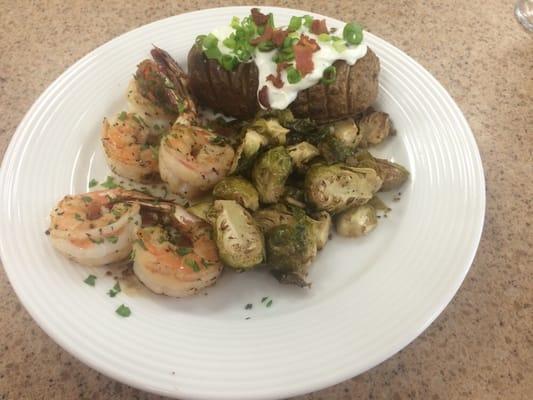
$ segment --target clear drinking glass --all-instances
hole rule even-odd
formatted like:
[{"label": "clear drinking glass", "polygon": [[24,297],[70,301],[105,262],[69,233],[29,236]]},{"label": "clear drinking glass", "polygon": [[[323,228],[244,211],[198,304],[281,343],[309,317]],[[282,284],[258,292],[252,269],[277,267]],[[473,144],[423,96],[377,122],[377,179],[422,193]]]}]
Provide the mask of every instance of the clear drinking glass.
[{"label": "clear drinking glass", "polygon": [[515,7],[515,13],[516,17],[523,26],[529,31],[533,31],[533,0],[517,0]]}]

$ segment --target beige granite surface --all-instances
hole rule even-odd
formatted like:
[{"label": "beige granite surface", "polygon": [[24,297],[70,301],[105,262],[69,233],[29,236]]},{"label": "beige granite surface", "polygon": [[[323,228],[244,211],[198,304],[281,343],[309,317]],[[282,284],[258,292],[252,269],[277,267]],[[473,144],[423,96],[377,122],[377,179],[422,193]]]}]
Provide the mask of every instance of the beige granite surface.
[{"label": "beige granite surface", "polygon": [[[312,2],[296,1],[271,2],[277,5],[308,9],[342,19],[360,21],[371,31],[405,51],[423,65],[445,86],[464,112],[472,128],[481,152],[487,181],[487,207],[485,226],[478,253],[470,272],[455,298],[438,319],[417,339],[398,354],[366,373],[330,388],[298,398],[307,400],[328,399],[533,399],[533,241],[531,200],[533,196],[533,36],[520,27],[512,15],[513,1],[491,0],[476,2],[442,0],[422,1],[317,1]],[[143,24],[186,11],[233,3],[220,1],[149,1],[145,2],[107,1],[55,1],[0,0],[0,158],[4,152],[17,125],[39,94],[71,64],[91,50],[119,34]],[[21,305],[0,267],[0,399],[154,399],[159,398],[114,381],[83,365],[52,342],[32,320]]]}]

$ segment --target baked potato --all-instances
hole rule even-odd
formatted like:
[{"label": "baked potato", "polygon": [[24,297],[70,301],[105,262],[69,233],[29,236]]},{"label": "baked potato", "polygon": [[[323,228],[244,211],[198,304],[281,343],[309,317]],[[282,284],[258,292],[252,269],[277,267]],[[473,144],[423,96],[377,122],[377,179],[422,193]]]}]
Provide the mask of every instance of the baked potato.
[{"label": "baked potato", "polygon": [[[309,118],[319,121],[331,121],[353,116],[360,113],[369,107],[375,101],[378,91],[378,77],[380,66],[378,58],[372,50],[368,49],[367,54],[351,66],[344,61],[338,60],[333,64],[336,68],[336,81],[328,85],[319,83],[305,90],[300,91],[295,101],[288,106],[295,116],[301,118]],[[188,68],[190,80],[190,89],[201,105],[205,106],[229,116],[241,119],[248,119],[253,117],[260,108],[257,98],[258,82],[258,70],[254,62],[241,63],[232,71],[225,70],[217,60],[207,58],[201,48],[196,43],[191,49],[188,55]]]}]

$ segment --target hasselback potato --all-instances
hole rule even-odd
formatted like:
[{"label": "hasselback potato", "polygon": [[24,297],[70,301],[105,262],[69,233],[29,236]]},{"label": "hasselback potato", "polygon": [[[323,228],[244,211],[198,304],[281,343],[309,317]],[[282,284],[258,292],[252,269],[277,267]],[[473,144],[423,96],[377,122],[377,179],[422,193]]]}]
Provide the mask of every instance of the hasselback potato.
[{"label": "hasselback potato", "polygon": [[[351,66],[344,61],[339,60],[332,64],[336,67],[337,75],[335,82],[328,85],[319,83],[305,90],[300,91],[296,99],[289,107],[295,116],[301,118],[309,118],[320,121],[334,120],[353,116],[367,109],[376,99],[378,88],[379,60],[373,51],[368,49],[367,54]],[[258,80],[258,70],[254,62],[241,63],[232,71],[228,71],[220,66],[217,60],[207,58],[200,47],[195,44],[191,49],[188,55],[188,68],[190,79],[190,89],[201,105],[206,106],[218,112],[241,119],[252,118],[260,108],[257,100]]]}]

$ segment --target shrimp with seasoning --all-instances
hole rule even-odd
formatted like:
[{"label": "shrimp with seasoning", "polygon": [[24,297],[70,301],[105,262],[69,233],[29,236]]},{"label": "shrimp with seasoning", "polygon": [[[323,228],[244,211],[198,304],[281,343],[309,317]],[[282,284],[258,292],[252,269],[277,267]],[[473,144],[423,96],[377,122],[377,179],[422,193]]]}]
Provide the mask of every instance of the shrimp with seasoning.
[{"label": "shrimp with seasoning", "polygon": [[174,60],[163,50],[156,48],[152,50],[152,56],[161,64],[167,65],[173,76],[178,77],[173,83],[175,89],[174,94],[179,95],[178,100],[181,105],[176,121],[168,133],[162,137],[159,153],[159,167],[162,180],[168,183],[172,191],[188,199],[193,199],[199,197],[210,189],[228,173],[234,156],[234,150],[221,136],[197,126],[197,109],[188,89],[188,77]]},{"label": "shrimp with seasoning", "polygon": [[159,179],[158,157],[159,139],[159,135],[153,133],[144,120],[138,115],[131,113],[121,112],[114,121],[109,121],[104,118],[101,134],[101,138],[107,162],[113,172],[121,176],[141,182],[150,182]]},{"label": "shrimp with seasoning", "polygon": [[142,200],[149,201],[151,197],[139,192],[117,188],[108,190],[98,191],[82,194],[65,196],[52,211],[50,216],[51,222],[48,232],[52,243],[55,248],[69,258],[83,265],[92,266],[104,265],[124,260],[128,257],[132,249],[134,234],[141,224],[140,206],[138,201]]},{"label": "shrimp with seasoning", "polygon": [[128,86],[128,103],[130,111],[141,116],[151,128],[159,132],[165,132],[185,110],[190,110],[196,113],[196,107],[190,98],[183,92],[183,88],[188,78],[171,56],[163,50],[154,46],[151,52],[153,60],[144,60],[138,65],[136,73]]},{"label": "shrimp with seasoning", "polygon": [[217,247],[212,237],[212,229],[209,224],[189,212],[180,206],[160,203],[156,206],[148,206],[167,213],[166,223],[140,228],[136,233],[137,240],[133,243],[133,269],[135,274],[142,283],[155,293],[176,297],[185,297],[196,293],[203,288],[213,285],[221,274],[223,266],[219,258]]}]

